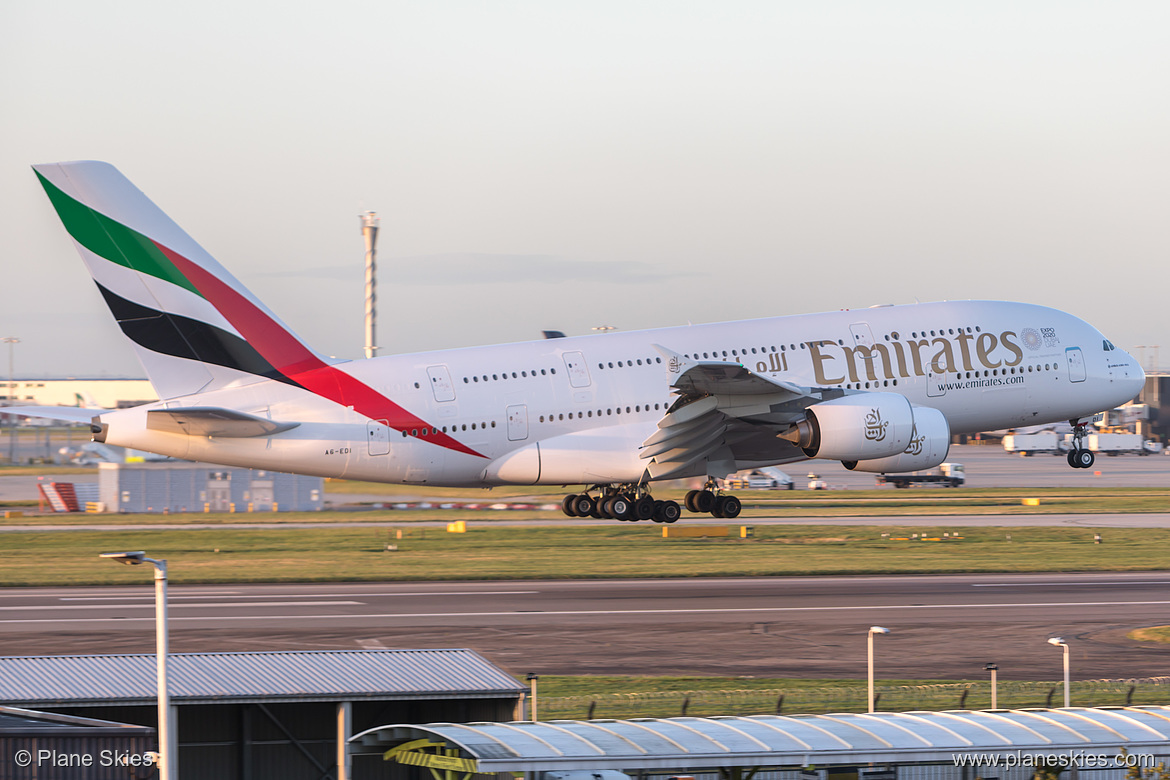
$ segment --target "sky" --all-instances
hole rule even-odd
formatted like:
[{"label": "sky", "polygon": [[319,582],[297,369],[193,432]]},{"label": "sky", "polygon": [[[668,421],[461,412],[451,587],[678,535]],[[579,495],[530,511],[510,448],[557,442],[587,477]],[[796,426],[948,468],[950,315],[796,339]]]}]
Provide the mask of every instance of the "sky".
[{"label": "sky", "polygon": [[361,357],[363,342],[363,210],[380,214],[378,346],[387,354],[534,339],[546,328],[577,335],[603,325],[624,330],[944,299],[1001,298],[1051,305],[1085,318],[1138,357],[1170,367],[1170,45],[1170,4],[1163,2],[652,2],[400,1],[308,3],[13,0],[0,4],[0,337],[18,337],[12,356],[17,377],[143,376],[28,166],[34,163],[93,158],[113,163],[314,348],[337,357]]}]

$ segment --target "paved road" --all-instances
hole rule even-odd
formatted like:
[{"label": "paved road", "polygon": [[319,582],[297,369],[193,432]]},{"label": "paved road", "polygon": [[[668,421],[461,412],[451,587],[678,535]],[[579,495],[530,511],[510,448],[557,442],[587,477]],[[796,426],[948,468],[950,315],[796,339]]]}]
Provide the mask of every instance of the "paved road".
[{"label": "paved road", "polygon": [[[716,519],[711,517],[685,514],[680,522],[690,525],[818,525],[841,526],[874,525],[938,528],[957,527],[1039,527],[1068,526],[1090,528],[1170,528],[1170,513],[1148,513],[1144,514],[1062,514],[1040,515],[942,515],[827,518],[816,516],[794,517],[741,517],[734,521]],[[269,529],[273,531],[319,528],[402,528],[409,519],[408,515],[384,520],[321,522],[249,523],[126,524],[117,522],[68,525],[20,525],[0,526],[0,533],[41,532],[172,530],[247,529]],[[516,519],[483,521],[482,526],[499,527],[525,527],[554,525],[573,526],[607,525],[618,521],[558,517],[554,519]],[[433,521],[409,521],[410,527],[441,528],[448,524],[447,520]],[[645,522],[642,527],[652,527],[653,523]],[[478,521],[468,519],[469,527]]]},{"label": "paved road", "polygon": [[[1071,641],[1074,675],[1079,678],[1164,675],[1170,661],[1170,649],[1142,646],[1123,638],[1132,627],[1170,623],[1170,572],[1132,574],[845,577],[770,579],[218,586],[175,586],[170,591],[173,651],[281,650],[374,647],[471,647],[516,673],[651,673],[821,677],[863,677],[866,628],[878,623],[894,630],[879,640],[878,674],[887,678],[979,678],[984,662],[997,661],[1004,679],[1053,679],[1060,675],[1061,654],[1045,640],[1058,634]],[[88,652],[150,652],[153,647],[152,588],[146,584],[136,588],[12,589],[0,593],[0,641],[12,655]]]}]

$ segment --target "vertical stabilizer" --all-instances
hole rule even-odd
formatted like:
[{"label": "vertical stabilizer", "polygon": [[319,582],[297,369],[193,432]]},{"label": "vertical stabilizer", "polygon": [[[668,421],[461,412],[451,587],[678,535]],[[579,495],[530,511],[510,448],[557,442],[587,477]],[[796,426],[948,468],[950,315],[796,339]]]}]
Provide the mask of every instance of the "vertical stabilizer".
[{"label": "vertical stabilizer", "polygon": [[201,247],[114,167],[102,162],[83,161],[37,165],[33,168],[125,336],[129,338],[159,397],[166,399],[264,378],[295,383],[291,377],[325,366],[325,359],[312,351]]}]

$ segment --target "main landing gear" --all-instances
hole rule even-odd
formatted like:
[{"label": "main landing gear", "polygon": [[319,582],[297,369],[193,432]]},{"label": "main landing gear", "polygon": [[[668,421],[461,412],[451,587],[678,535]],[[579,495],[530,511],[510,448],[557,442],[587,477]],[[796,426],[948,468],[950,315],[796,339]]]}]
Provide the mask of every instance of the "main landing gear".
[{"label": "main landing gear", "polygon": [[716,487],[713,482],[709,482],[702,490],[692,490],[687,493],[684,502],[687,509],[695,513],[708,513],[717,518],[735,519],[742,512],[742,504],[738,498],[730,494],[720,494],[712,489]]},{"label": "main landing gear", "polygon": [[1066,457],[1068,463],[1072,468],[1091,469],[1095,462],[1095,454],[1090,450],[1084,447],[1084,439],[1086,435],[1087,423],[1078,423],[1072,420],[1073,426],[1073,447],[1068,453]]},{"label": "main landing gear", "polygon": [[593,496],[588,493],[566,495],[562,502],[562,512],[569,517],[588,517],[632,522],[651,520],[657,523],[675,523],[681,515],[681,510],[677,502],[655,500],[643,486],[633,485],[597,487],[599,495]]}]

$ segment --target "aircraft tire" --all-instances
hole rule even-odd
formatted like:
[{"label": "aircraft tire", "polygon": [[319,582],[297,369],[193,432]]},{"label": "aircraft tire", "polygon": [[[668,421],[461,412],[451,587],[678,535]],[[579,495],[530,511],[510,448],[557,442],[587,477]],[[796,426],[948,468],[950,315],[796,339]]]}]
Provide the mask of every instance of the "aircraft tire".
[{"label": "aircraft tire", "polygon": [[574,507],[578,496],[574,494],[570,494],[563,497],[561,508],[563,513],[569,518],[577,517]]},{"label": "aircraft tire", "polygon": [[618,495],[608,501],[607,508],[610,514],[616,519],[623,521],[636,521],[637,518],[633,516],[633,508],[632,503],[625,495]]},{"label": "aircraft tire", "polygon": [[691,490],[686,493],[684,500],[684,506],[689,512],[698,513],[699,511],[695,506],[695,499],[701,491],[697,490]]},{"label": "aircraft tire", "polygon": [[681,515],[681,509],[678,503],[673,501],[663,501],[657,511],[655,517],[657,521],[669,524],[677,521]]},{"label": "aircraft tire", "polygon": [[655,500],[646,494],[634,502],[634,517],[638,520],[649,520],[654,517],[655,507]]},{"label": "aircraft tire", "polygon": [[742,505],[739,499],[733,495],[726,495],[721,497],[717,505],[720,517],[728,519],[734,519],[738,517],[742,510]]},{"label": "aircraft tire", "polygon": [[573,507],[576,516],[581,518],[593,516],[596,506],[594,500],[585,494],[575,495]]},{"label": "aircraft tire", "polygon": [[714,509],[716,502],[716,496],[712,491],[706,490],[702,490],[695,498],[693,502],[696,509],[699,513],[710,513]]},{"label": "aircraft tire", "polygon": [[1095,456],[1092,451],[1086,449],[1077,451],[1076,459],[1078,468],[1087,469],[1092,468],[1095,462]]},{"label": "aircraft tire", "polygon": [[1073,468],[1079,468],[1075,458],[1077,451],[1075,450],[1070,450],[1066,456],[1066,460],[1069,466]]}]

